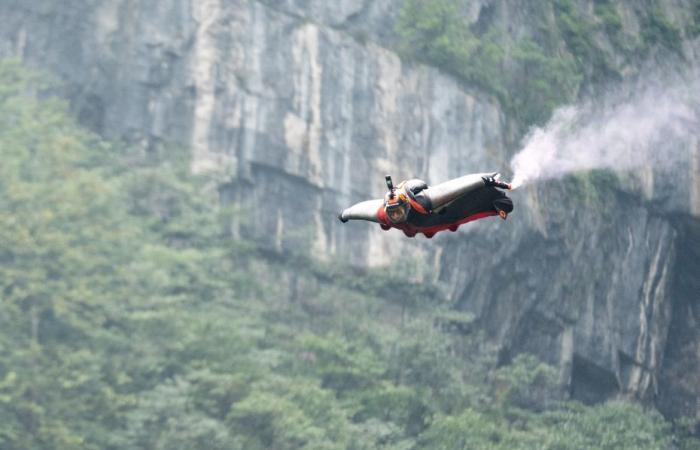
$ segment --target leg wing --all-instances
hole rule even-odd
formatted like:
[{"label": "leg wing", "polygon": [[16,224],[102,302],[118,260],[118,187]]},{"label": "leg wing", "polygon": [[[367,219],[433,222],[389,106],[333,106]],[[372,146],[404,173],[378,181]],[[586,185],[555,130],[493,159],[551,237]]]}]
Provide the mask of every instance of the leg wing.
[{"label": "leg wing", "polygon": [[379,223],[378,213],[385,203],[382,199],[374,199],[372,200],[364,201],[356,204],[344,210],[340,213],[339,218],[342,222],[346,222],[349,220],[365,220]]}]

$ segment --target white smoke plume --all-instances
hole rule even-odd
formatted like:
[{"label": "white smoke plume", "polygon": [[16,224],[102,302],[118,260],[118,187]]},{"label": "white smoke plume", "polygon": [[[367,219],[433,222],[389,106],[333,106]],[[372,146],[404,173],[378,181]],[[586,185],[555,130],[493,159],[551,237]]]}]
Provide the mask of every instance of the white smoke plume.
[{"label": "white smoke plume", "polygon": [[649,166],[667,168],[680,163],[683,156],[675,143],[686,141],[700,134],[700,124],[698,118],[698,106],[700,102],[700,80],[697,70],[686,70],[682,73],[648,76],[608,93],[605,97],[558,109],[544,127],[532,130],[524,139],[523,148],[510,160],[513,173],[513,188],[539,180],[557,178],[575,172],[596,169],[628,170]]}]

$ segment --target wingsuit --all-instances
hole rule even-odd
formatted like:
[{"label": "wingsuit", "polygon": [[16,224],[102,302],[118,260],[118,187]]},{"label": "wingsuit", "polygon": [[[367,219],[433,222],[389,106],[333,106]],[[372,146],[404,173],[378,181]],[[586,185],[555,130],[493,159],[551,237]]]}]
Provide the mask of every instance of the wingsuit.
[{"label": "wingsuit", "polygon": [[376,222],[385,230],[396,228],[402,230],[406,236],[413,237],[420,232],[430,239],[435,233],[445,230],[456,231],[460,225],[479,219],[497,215],[505,220],[513,208],[512,200],[503,192],[497,189],[511,189],[510,184],[498,180],[499,173],[483,173],[466,175],[431,187],[424,181],[417,179],[403,181],[394,187],[390,176],[386,176],[388,191],[383,199],[375,199],[358,203],[346,209],[338,217],[343,223],[352,220],[363,220]]}]

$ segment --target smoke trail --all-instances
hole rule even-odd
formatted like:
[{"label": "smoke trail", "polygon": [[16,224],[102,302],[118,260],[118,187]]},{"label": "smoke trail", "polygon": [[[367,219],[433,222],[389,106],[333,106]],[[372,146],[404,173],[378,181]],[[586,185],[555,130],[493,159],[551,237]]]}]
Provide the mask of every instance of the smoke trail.
[{"label": "smoke trail", "polygon": [[700,131],[697,111],[700,104],[700,80],[697,69],[682,73],[659,75],[634,82],[608,93],[605,97],[557,110],[545,127],[533,129],[524,139],[523,148],[510,160],[514,175],[512,183],[514,188],[537,180],[557,178],[573,172],[602,168],[626,170],[649,166],[661,168],[669,168],[682,162],[683,155],[678,150],[678,143],[688,140]]}]

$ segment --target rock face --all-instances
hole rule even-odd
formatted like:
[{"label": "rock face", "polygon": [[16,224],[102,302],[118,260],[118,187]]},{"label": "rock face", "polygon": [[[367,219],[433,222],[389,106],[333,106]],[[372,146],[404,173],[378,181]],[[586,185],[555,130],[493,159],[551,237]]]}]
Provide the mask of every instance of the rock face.
[{"label": "rock face", "polygon": [[[242,236],[259,238],[278,248],[305,248],[310,245],[317,256],[349,255],[355,264],[380,265],[405,252],[427,254],[431,248],[364,225],[340,227],[335,215],[344,207],[361,199],[383,196],[383,176],[388,172],[398,179],[417,175],[438,181],[481,167],[497,168],[504,164],[499,150],[504,148],[502,116],[493,99],[462,91],[454,81],[427,67],[406,67],[395,54],[372,43],[363,44],[347,33],[298,18],[301,9],[291,4],[272,2],[279,10],[258,2],[237,2],[172,0],[151,7],[126,1],[91,2],[85,10],[76,6],[55,12],[40,2],[20,2],[0,7],[4,17],[2,46],[5,54],[19,56],[32,66],[47,67],[67,81],[73,106],[85,124],[111,138],[122,138],[151,147],[167,141],[192,146],[194,171],[215,171],[220,175],[222,196],[247,212],[233,227]],[[339,26],[361,7],[358,1],[332,10],[319,1],[309,8],[310,17]]]},{"label": "rock face", "polygon": [[[320,258],[343,257],[360,266],[388,265],[400,257],[425,269],[415,275],[443,283],[458,307],[475,312],[486,330],[502,345],[504,361],[525,350],[559,366],[571,397],[592,402],[624,394],[655,402],[669,415],[700,415],[699,349],[698,222],[700,218],[700,152],[698,141],[669,143],[687,151],[680,187],[664,185],[653,172],[620,184],[583,178],[550,183],[512,194],[517,205],[512,221],[485,220],[433,239],[406,239],[398,232],[382,232],[375,224],[339,224],[335,215],[344,206],[383,194],[383,176],[388,173],[399,179],[416,176],[433,183],[473,171],[503,170],[520,137],[511,131],[497,101],[464,86],[433,68],[407,64],[380,44],[389,46],[401,1],[241,0],[165,0],[157,3],[122,0],[64,1],[60,7],[46,0],[9,0],[0,4],[0,55],[18,57],[31,66],[50,70],[67,84],[65,93],[81,122],[110,139],[123,139],[150,149],[173,144],[192,148],[194,170],[216,174],[222,201],[235,204],[240,212],[231,227],[235,235],[258,240],[275,249],[308,249]],[[527,14],[517,15],[502,2],[472,2],[474,20],[487,13],[506,23],[511,34],[527,33]],[[623,8],[625,26],[636,27],[632,4]],[[682,17],[675,2],[663,2],[671,17]],[[688,44],[689,59],[698,60]]]},{"label": "rock face", "polygon": [[489,258],[497,248],[500,262],[497,267],[486,266],[452,275],[449,281],[456,288],[455,295],[459,302],[485,320],[488,331],[505,344],[502,356],[507,359],[522,351],[538,354],[542,359],[561,367],[563,380],[569,385],[572,396],[583,401],[599,401],[618,393],[628,393],[641,398],[652,398],[656,392],[657,374],[662,362],[671,314],[670,294],[677,232],[667,221],[652,215],[640,202],[618,199],[612,191],[607,199],[587,197],[579,183],[565,190],[552,186],[529,192],[520,201],[521,208],[532,212],[525,227],[519,219],[513,240],[487,232],[477,245],[456,239],[445,254],[445,262],[452,259],[480,260]]}]

